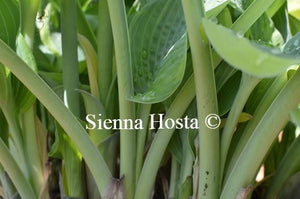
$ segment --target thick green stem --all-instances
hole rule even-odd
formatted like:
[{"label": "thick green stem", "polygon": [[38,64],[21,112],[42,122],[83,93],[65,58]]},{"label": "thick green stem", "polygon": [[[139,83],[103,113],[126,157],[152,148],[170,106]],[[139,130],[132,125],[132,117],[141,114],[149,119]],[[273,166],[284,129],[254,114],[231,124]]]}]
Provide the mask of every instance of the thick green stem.
[{"label": "thick green stem", "polygon": [[43,183],[44,185],[44,172],[42,162],[39,149],[38,146],[38,141],[36,133],[37,133],[35,122],[34,108],[32,106],[30,109],[26,111],[23,115],[23,120],[24,135],[24,139],[26,150],[26,154],[28,154],[27,158],[30,165],[29,170],[29,177],[32,185],[36,194],[37,194],[38,196],[42,189]]},{"label": "thick green stem", "polygon": [[75,116],[65,106],[58,96],[54,92],[27,64],[23,61],[0,39],[0,62],[10,69],[13,74],[34,94],[60,124],[73,141],[85,160],[94,177],[99,190],[101,194],[104,194],[106,189],[110,183],[112,176],[103,158],[89,137],[85,130],[82,126],[77,120]]},{"label": "thick green stem", "polygon": [[231,140],[235,131],[235,128],[238,122],[240,115],[247,100],[253,90],[260,80],[260,79],[253,76],[251,76],[245,73],[243,73],[241,84],[232,106],[230,112],[226,121],[227,121],[222,132],[221,143],[220,151],[221,155],[221,157],[220,176],[222,180],[222,175],[223,173],[226,160]]},{"label": "thick green stem", "polygon": [[[34,104],[22,115],[23,131],[24,147],[23,151],[25,152],[25,157],[27,161],[28,169],[28,177],[31,184],[37,196],[39,196],[43,187],[44,181],[44,171],[40,154],[38,143],[37,134],[35,123]],[[22,15],[21,20],[21,31],[25,39],[28,46],[32,49],[33,47],[35,35],[34,36],[35,30],[35,25],[37,12],[40,5],[40,0],[28,1],[30,0],[21,0],[21,11]],[[32,68],[36,68],[34,60],[33,62],[28,62]],[[23,53],[24,56],[21,55],[23,60],[27,59]],[[24,50],[21,47],[20,50]]]},{"label": "thick green stem", "polygon": [[21,32],[23,33],[28,45],[31,47],[33,46],[35,29],[36,16],[38,9],[40,5],[40,0],[20,0],[21,10]]},{"label": "thick green stem", "polygon": [[[113,1],[107,0],[110,16],[112,27],[113,36],[115,47],[115,53],[117,69],[118,86],[119,94],[119,104],[120,118],[121,120],[128,119],[135,119],[135,108],[134,103],[128,100],[134,93],[132,76],[131,55],[129,41],[129,36],[126,13],[124,2],[123,0],[119,0]],[[128,199],[132,199],[134,194],[135,186],[135,172],[136,134],[135,130],[121,130],[120,134],[121,138],[120,151],[120,176],[125,175],[124,183],[125,187],[126,197]]]},{"label": "thick green stem", "polygon": [[[77,50],[77,2],[74,0],[61,0],[61,22],[62,44],[62,58],[63,76],[64,96],[64,100],[65,104],[75,116],[80,117],[79,93],[75,91],[79,85],[78,63]],[[67,196],[78,197],[83,197],[83,189],[81,173],[82,173],[82,163],[80,158],[78,157],[77,152],[71,145],[64,147],[66,156],[63,160],[63,167],[65,170],[65,176],[63,176],[67,182],[67,187],[65,187]]]},{"label": "thick green stem", "polygon": [[9,149],[6,146],[4,142],[0,138],[0,154],[1,154],[0,158],[0,162],[14,184],[21,197],[25,199],[38,199],[38,197],[34,192],[31,186],[25,177],[15,160],[10,153]]},{"label": "thick green stem", "polygon": [[19,125],[18,122],[15,109],[13,108],[12,101],[10,101],[3,104],[0,101],[0,103],[3,113],[8,123],[10,130],[11,136],[12,138],[17,151],[16,158],[19,159],[18,163],[23,173],[28,180],[29,177],[28,164],[26,160],[26,153],[24,150],[24,146],[22,133]]},{"label": "thick green stem", "polygon": [[286,74],[285,74],[276,78],[272,84],[257,107],[255,112],[254,113],[252,118],[248,123],[246,127],[243,132],[243,134],[238,143],[228,165],[228,167],[224,173],[225,174],[224,178],[224,182],[227,180],[228,176],[232,169],[239,156],[242,151],[243,147],[244,147],[258,124],[266,111],[273,101],[285,84],[287,80]]},{"label": "thick green stem", "polygon": [[98,36],[97,34],[98,42],[98,78],[99,86],[100,100],[104,105],[112,80],[112,72],[113,50],[113,42],[111,24],[109,16],[109,12],[107,2],[107,0],[100,0],[99,3],[99,13],[98,20],[100,25],[98,27]]},{"label": "thick green stem", "polygon": [[[135,199],[139,199],[143,198],[147,199],[151,197],[151,191],[152,191],[156,176],[158,170],[163,156],[169,142],[175,130],[176,129],[159,129],[152,143],[147,155],[137,186],[135,195]],[[194,78],[190,77],[185,84],[172,103],[164,118],[163,124],[166,119],[170,118],[175,120],[183,115],[191,102],[195,96]]]},{"label": "thick green stem", "polygon": [[219,133],[218,129],[214,129],[208,128],[205,124],[205,118],[210,114],[218,114],[218,110],[213,67],[211,61],[210,45],[202,28],[201,22],[205,15],[202,1],[194,0],[182,0],[182,3],[186,21],[193,60],[193,67],[194,71],[196,92],[199,127],[200,166],[199,177],[198,198],[216,199],[219,195],[219,188],[218,190],[219,182]]},{"label": "thick green stem", "polygon": [[300,99],[300,69],[296,73],[289,81],[273,102],[264,115],[262,119],[257,126],[248,141],[244,147],[226,181],[220,198],[222,199],[235,198],[241,188],[247,187],[251,182],[255,176],[257,171],[260,166],[263,159],[267,153],[273,142],[277,137],[281,129],[284,125],[289,119],[289,112],[295,108],[298,104]]},{"label": "thick green stem", "polygon": [[171,167],[171,174],[170,178],[169,193],[168,198],[171,199],[175,199],[178,192],[178,182],[180,170],[180,166],[175,156],[172,156]]},{"label": "thick green stem", "polygon": [[245,11],[234,23],[232,26],[232,30],[237,31],[243,33],[245,33],[257,20],[275,1],[276,0],[255,0]]},{"label": "thick green stem", "polygon": [[145,145],[147,136],[148,128],[149,116],[151,109],[151,104],[140,104],[139,107],[139,119],[141,119],[144,125],[144,128],[137,131],[137,149],[136,168],[136,182],[137,182],[140,175],[140,173],[142,169],[144,153]]},{"label": "thick green stem", "polygon": [[77,52],[77,25],[76,21],[77,17],[76,11],[77,7],[76,1],[72,0],[61,0],[61,21],[62,43],[62,56],[63,78],[63,83],[65,90],[64,96],[64,100],[68,108],[73,112],[75,116],[80,116],[79,101],[79,96],[78,92],[75,92],[79,85],[78,63]]}]

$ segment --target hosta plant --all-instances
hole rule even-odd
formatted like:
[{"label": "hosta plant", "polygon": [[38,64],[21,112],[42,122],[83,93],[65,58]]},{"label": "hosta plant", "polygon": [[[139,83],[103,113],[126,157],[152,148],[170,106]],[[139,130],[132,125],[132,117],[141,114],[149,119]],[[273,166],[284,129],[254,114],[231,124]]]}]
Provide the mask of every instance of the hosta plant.
[{"label": "hosta plant", "polygon": [[54,199],[58,198],[101,199],[251,199],[287,199],[300,198],[299,188],[300,184],[300,140],[299,136],[300,118],[300,3],[294,0],[95,0],[0,0],[0,199]]}]

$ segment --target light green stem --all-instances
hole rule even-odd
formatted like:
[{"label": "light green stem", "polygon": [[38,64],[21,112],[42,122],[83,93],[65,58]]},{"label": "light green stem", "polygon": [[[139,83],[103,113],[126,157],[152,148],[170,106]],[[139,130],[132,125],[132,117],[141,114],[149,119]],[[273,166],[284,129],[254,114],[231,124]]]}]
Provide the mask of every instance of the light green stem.
[{"label": "light green stem", "polygon": [[80,4],[80,0],[77,0],[77,17],[78,33],[86,37],[92,45],[95,50],[97,50],[97,44],[96,37],[85,15],[85,14],[82,9]]},{"label": "light green stem", "polygon": [[298,70],[294,76],[290,79],[286,85],[273,102],[264,115],[262,119],[258,124],[253,133],[244,147],[226,181],[220,198],[221,199],[235,198],[241,188],[247,187],[252,181],[256,174],[256,173],[273,142],[277,137],[279,132],[284,125],[289,119],[289,112],[295,108],[298,104],[300,99],[300,70]]},{"label": "light green stem", "polygon": [[224,127],[223,132],[222,130],[221,145],[220,149],[221,155],[220,159],[221,157],[220,176],[222,180],[222,175],[224,171],[224,167],[226,162],[227,155],[231,141],[232,138],[241,113],[246,102],[251,93],[260,80],[260,79],[253,76],[251,76],[245,73],[243,73],[241,82],[237,95],[236,95],[232,106]]},{"label": "light green stem", "polygon": [[[24,144],[25,157],[28,165],[28,177],[33,189],[38,197],[41,192],[44,182],[44,172],[42,162],[39,149],[37,135],[36,125],[35,121],[34,106],[33,104],[22,116],[23,116],[21,120],[23,124],[23,128],[24,136],[23,134]],[[34,1],[26,0],[21,0],[21,11],[22,15],[21,20],[21,31],[25,39],[27,44],[30,48],[32,50],[34,42],[35,34],[34,36],[35,30],[35,25],[37,12],[40,5],[40,0],[32,0]],[[32,64],[31,67],[34,68],[36,67],[34,61],[32,62],[28,62],[28,64]],[[25,54],[21,59],[26,60]]]},{"label": "light green stem", "polygon": [[25,40],[26,40],[28,45],[31,47],[33,46],[35,29],[36,16],[38,9],[40,5],[40,0],[20,0],[21,10],[21,31],[24,35]]},{"label": "light green stem", "polygon": [[218,114],[218,110],[213,67],[211,61],[210,45],[203,30],[201,21],[205,16],[203,1],[193,0],[182,0],[182,3],[186,21],[191,49],[192,53],[196,92],[199,127],[199,150],[200,156],[199,177],[198,198],[216,199],[219,195],[219,188],[218,190],[219,182],[219,133],[218,129],[210,129],[205,124],[205,118],[210,114]]},{"label": "light green stem", "polygon": [[23,115],[23,117],[24,139],[27,157],[28,161],[30,165],[29,170],[30,180],[36,194],[38,195],[41,191],[42,187],[44,183],[44,172],[42,162],[39,149],[38,146],[38,141],[36,133],[37,133],[35,120],[34,109],[32,106],[30,109],[26,111]]},{"label": "light green stem", "polygon": [[171,167],[170,183],[169,188],[169,194],[168,198],[171,199],[175,199],[178,192],[178,181],[180,170],[180,166],[178,162],[175,157],[176,156],[172,156]]},{"label": "light green stem", "polygon": [[[10,101],[4,104],[6,106],[2,107],[1,107],[7,121],[10,129],[10,133],[16,148],[17,152],[17,158],[19,159],[18,164],[26,178],[30,177],[29,176],[28,165],[26,159],[26,153],[24,150],[24,145],[22,133],[19,125],[17,121],[19,121],[17,119],[16,112],[12,103],[12,101]],[[0,106],[4,106],[3,105],[0,101]]]},{"label": "light green stem", "polygon": [[112,31],[111,24],[109,16],[109,12],[107,2],[107,0],[99,0],[99,14],[98,19],[99,23],[97,36],[98,42],[98,78],[99,86],[100,100],[104,105],[112,80],[112,72],[113,50],[113,44]]},{"label": "light green stem", "polygon": [[236,20],[232,26],[232,30],[237,31],[243,33],[245,33],[257,20],[275,1],[276,0],[254,0],[241,16]]},{"label": "light green stem", "polygon": [[60,124],[73,141],[85,160],[94,177],[99,190],[102,195],[110,183],[112,177],[110,172],[103,158],[93,143],[90,139],[82,125],[78,122],[76,118],[65,106],[58,96],[54,92],[29,66],[25,63],[0,39],[0,62],[10,69],[13,74],[34,94]]},{"label": "light green stem", "polygon": [[[112,27],[113,36],[115,47],[115,52],[117,71],[118,86],[119,96],[119,106],[120,118],[121,120],[128,119],[135,119],[135,108],[134,103],[128,100],[134,93],[133,87],[131,59],[131,55],[129,41],[129,36],[126,13],[124,2],[123,0],[119,0],[113,1],[107,0],[110,16]],[[120,149],[120,176],[125,175],[124,183],[126,195],[126,199],[132,199],[134,194],[135,186],[136,143],[136,134],[135,130],[121,130],[120,134],[121,138]]]},{"label": "light green stem", "polygon": [[149,116],[151,109],[151,104],[139,104],[139,119],[141,119],[144,125],[144,128],[137,131],[137,149],[136,168],[136,182],[137,182],[140,175],[141,169],[142,171],[143,162],[144,152],[146,141],[148,129]]},{"label": "light green stem", "polygon": [[[77,3],[75,0],[61,0],[61,22],[62,44],[62,60],[63,76],[64,96],[64,100],[65,104],[76,117],[80,117],[79,93],[75,91],[79,85],[78,63],[77,48]],[[65,156],[63,158],[63,168],[66,171],[62,173],[67,183],[67,187],[65,187],[67,196],[76,197],[83,197],[83,186],[81,172],[82,174],[82,163],[80,159],[77,154],[77,150],[74,149],[68,141],[64,143],[69,145],[64,147],[65,153],[64,151]]]},{"label": "light green stem", "polygon": [[27,199],[38,199],[37,195],[34,192],[31,186],[25,177],[15,160],[10,153],[9,149],[6,146],[4,142],[0,138],[0,154],[1,154],[0,158],[0,162],[14,184],[17,190],[21,197],[22,198]]},{"label": "light green stem", "polygon": [[79,87],[78,61],[77,54],[77,22],[76,24],[77,15],[76,13],[77,5],[75,0],[61,0],[61,16],[62,48],[62,56],[63,78],[63,83],[65,90],[64,96],[64,100],[68,108],[73,112],[75,116],[80,116],[79,101],[79,93],[74,91]]},{"label": "light green stem", "polygon": [[[137,186],[135,195],[135,199],[139,199],[143,198],[147,199],[151,197],[151,191],[152,191],[156,176],[158,170],[163,156],[169,142],[175,130],[176,129],[159,129],[152,143],[147,155]],[[195,96],[194,78],[190,77],[187,81],[184,86],[180,91],[172,103],[164,118],[170,118],[175,120],[183,115],[191,102]]]},{"label": "light green stem", "polygon": [[285,84],[287,80],[286,74],[285,74],[276,78],[272,84],[257,107],[254,113],[252,118],[248,123],[246,127],[243,132],[243,134],[238,143],[228,165],[228,167],[225,172],[224,170],[225,177],[223,181],[225,182],[227,180],[228,176],[232,169],[239,156],[251,135],[263,116],[266,111],[280,91]]}]

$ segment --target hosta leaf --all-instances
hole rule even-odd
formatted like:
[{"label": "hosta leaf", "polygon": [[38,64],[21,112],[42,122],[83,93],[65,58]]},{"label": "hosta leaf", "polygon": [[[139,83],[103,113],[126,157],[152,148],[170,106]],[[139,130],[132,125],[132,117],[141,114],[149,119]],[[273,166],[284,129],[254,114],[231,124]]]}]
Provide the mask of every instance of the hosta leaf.
[{"label": "hosta leaf", "polygon": [[20,11],[18,2],[15,0],[0,0],[0,39],[1,39],[12,48],[15,49],[15,45],[16,37],[18,32],[20,21]]},{"label": "hosta leaf", "polygon": [[99,92],[98,83],[97,76],[98,78],[97,63],[97,54],[95,50],[90,42],[87,38],[82,35],[78,34],[78,40],[81,46],[86,58],[88,73],[91,91],[92,94],[97,98],[99,98]]},{"label": "hosta leaf", "polygon": [[251,38],[253,40],[257,41],[257,43],[262,44],[269,45],[273,46],[272,40],[272,36],[275,30],[274,26],[270,18],[265,14],[263,14],[252,26],[250,30]]},{"label": "hosta leaf", "polygon": [[[287,183],[289,178],[295,174],[300,168],[300,158],[299,154],[300,146],[300,137],[297,137],[290,146],[287,151],[284,155],[277,169],[269,187],[267,198],[269,199],[273,198],[277,198],[276,196],[281,193],[287,191],[289,192],[291,187],[285,187],[282,190],[282,186]],[[291,197],[287,197],[285,198],[289,198]],[[299,172],[298,175],[299,177]]]},{"label": "hosta leaf", "polygon": [[276,12],[273,17],[272,15],[272,20],[274,23],[275,27],[281,34],[285,42],[288,38],[290,33],[289,22],[287,10],[287,3],[285,3],[279,7],[276,11]]},{"label": "hosta leaf", "polygon": [[[86,112],[86,114],[92,114],[96,116],[98,119],[98,114],[101,114],[101,118],[104,119],[106,119],[106,112],[104,108],[104,107],[100,101],[89,93],[85,91],[78,89],[76,90],[82,95],[85,106]],[[110,131],[105,129],[100,130],[96,128],[94,129],[89,130],[90,135],[92,140],[95,144],[97,146],[105,139],[110,135]]]},{"label": "hosta leaf", "polygon": [[240,73],[235,73],[224,85],[220,90],[218,93],[218,105],[219,115],[222,116],[227,113],[230,109],[232,105],[239,88],[241,77],[241,73],[239,72]]},{"label": "hosta leaf", "polygon": [[169,150],[172,155],[176,158],[177,162],[179,162],[181,165],[183,161],[182,152],[182,144],[179,132],[177,132],[179,131],[175,132],[171,139],[169,144],[168,147]]},{"label": "hosta leaf", "polygon": [[186,48],[187,44],[186,37],[186,28],[181,5],[179,0],[167,0],[165,1],[156,1],[146,6],[132,18],[130,25],[130,34],[131,38],[134,85],[136,95],[131,98],[132,101],[143,103],[153,103],[163,101],[173,93],[179,85],[183,77],[185,68],[186,56]]},{"label": "hosta leaf", "polygon": [[208,20],[203,20],[204,26],[208,37],[214,48],[224,59],[226,61],[233,66],[249,74],[259,77],[270,77],[275,76],[286,71],[288,67],[295,64],[300,63],[300,57],[295,55],[300,54],[300,47],[298,42],[300,38],[300,34],[298,34],[293,38],[293,42],[288,42],[285,48],[282,50],[274,48],[269,48],[265,46],[259,45],[246,39],[242,37],[230,30],[222,26],[220,26]]},{"label": "hosta leaf", "polygon": [[299,59],[300,53],[300,33],[299,31],[296,35],[289,40],[288,40],[283,49],[283,52],[286,54],[296,57],[298,57],[299,60],[300,58]]}]

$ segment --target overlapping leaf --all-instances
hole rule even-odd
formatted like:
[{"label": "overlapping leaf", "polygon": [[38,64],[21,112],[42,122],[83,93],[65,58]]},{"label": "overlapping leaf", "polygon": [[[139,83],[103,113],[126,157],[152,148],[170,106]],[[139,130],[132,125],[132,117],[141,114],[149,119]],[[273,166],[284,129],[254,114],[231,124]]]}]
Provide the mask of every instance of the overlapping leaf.
[{"label": "overlapping leaf", "polygon": [[179,0],[168,0],[164,1],[156,1],[147,5],[131,19],[130,30],[132,53],[134,84],[136,95],[131,98],[132,101],[143,103],[153,103],[162,101],[171,95],[179,85],[183,77],[185,68],[186,56],[186,48],[187,44],[186,37],[186,28],[182,8]]},{"label": "overlapping leaf", "polygon": [[249,74],[259,77],[270,77],[275,76],[286,71],[289,66],[300,63],[300,58],[298,55],[300,52],[300,34],[295,35],[285,46],[283,49],[271,48],[251,42],[245,38],[222,26],[220,26],[208,20],[204,20],[204,25],[205,29],[210,41],[215,49],[224,59],[226,61],[233,66]]}]

